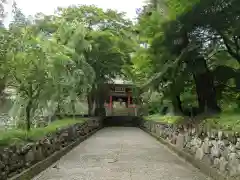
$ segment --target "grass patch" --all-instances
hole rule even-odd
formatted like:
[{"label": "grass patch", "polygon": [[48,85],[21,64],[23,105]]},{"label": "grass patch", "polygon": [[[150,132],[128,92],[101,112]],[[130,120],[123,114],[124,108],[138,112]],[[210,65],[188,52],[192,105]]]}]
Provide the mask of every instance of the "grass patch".
[{"label": "grass patch", "polygon": [[240,132],[240,115],[239,113],[235,114],[231,113],[223,113],[216,116],[209,118],[205,119],[202,123],[204,123],[202,124],[210,128],[215,129],[226,131],[229,131]]},{"label": "grass patch", "polygon": [[[203,125],[205,127],[209,129],[213,129],[220,130],[227,132],[236,132],[240,133],[240,113],[225,113],[227,112],[207,118],[203,120],[202,119],[204,118],[201,118],[199,122],[197,124]],[[172,124],[178,124],[184,122],[184,117],[179,116],[175,116],[167,115],[163,116],[159,114],[153,114],[155,115],[144,116],[144,119],[147,120],[163,123]]]},{"label": "grass patch", "polygon": [[40,128],[35,128],[30,130],[32,131],[28,132],[23,130],[18,129],[14,129],[6,131],[1,131],[0,138],[0,146],[6,146],[12,144],[18,144],[20,143],[34,141],[39,139],[50,133],[55,133],[58,128],[62,128],[67,127],[74,124],[80,123],[84,123],[87,119],[87,118],[79,118],[77,119],[65,119],[57,120],[51,123],[46,127]]},{"label": "grass patch", "polygon": [[167,115],[165,115],[155,114],[153,115],[145,116],[144,119],[147,120],[158,122],[162,123],[171,124],[176,124],[180,123],[185,119],[181,116]]}]

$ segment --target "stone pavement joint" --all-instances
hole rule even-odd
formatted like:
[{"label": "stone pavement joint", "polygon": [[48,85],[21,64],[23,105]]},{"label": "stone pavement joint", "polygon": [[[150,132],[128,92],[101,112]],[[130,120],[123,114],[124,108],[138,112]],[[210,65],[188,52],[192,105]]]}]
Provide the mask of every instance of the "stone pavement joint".
[{"label": "stone pavement joint", "polygon": [[101,130],[79,145],[62,158],[52,166],[38,175],[32,180],[212,180],[203,174],[197,169],[181,159],[152,137],[140,129],[131,127],[109,127]]}]

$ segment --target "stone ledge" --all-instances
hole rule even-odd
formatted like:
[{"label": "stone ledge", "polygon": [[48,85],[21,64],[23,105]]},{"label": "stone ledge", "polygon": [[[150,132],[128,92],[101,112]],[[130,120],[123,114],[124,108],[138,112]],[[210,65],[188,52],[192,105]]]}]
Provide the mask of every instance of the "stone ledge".
[{"label": "stone ledge", "polygon": [[99,128],[89,133],[89,134],[79,138],[79,139],[74,142],[61,150],[55,153],[43,160],[30,167],[30,168],[25,170],[19,174],[9,179],[10,180],[30,180],[37,175],[46,169],[61,158],[62,157],[72,150],[75,147],[85,140],[89,137],[96,133],[96,132],[102,128],[103,127],[99,127]]},{"label": "stone ledge", "polygon": [[240,180],[237,178],[231,177],[227,177],[221,174],[215,169],[206,164],[205,163],[195,159],[193,156],[187,153],[182,150],[181,150],[174,145],[162,138],[158,136],[156,135],[158,134],[149,131],[148,129],[141,127],[141,129],[150,135],[155,138],[160,142],[166,146],[172,151],[185,160],[191,164],[195,167],[199,169],[200,171],[208,176],[209,176],[215,180]]}]

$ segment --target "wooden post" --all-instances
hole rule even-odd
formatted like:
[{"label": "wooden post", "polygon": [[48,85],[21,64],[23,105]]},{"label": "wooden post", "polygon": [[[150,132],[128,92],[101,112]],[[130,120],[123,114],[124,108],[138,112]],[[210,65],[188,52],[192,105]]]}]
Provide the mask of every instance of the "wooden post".
[{"label": "wooden post", "polygon": [[130,105],[130,93],[128,91],[128,108]]},{"label": "wooden post", "polygon": [[112,96],[110,94],[109,106],[109,110],[111,115],[112,115]]},{"label": "wooden post", "polygon": [[130,115],[130,93],[128,92],[127,106],[128,115]]}]

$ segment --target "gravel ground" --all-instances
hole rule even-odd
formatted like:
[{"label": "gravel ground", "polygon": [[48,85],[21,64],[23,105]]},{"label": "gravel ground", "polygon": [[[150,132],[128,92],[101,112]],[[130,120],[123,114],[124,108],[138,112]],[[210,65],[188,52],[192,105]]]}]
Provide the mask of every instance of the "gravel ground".
[{"label": "gravel ground", "polygon": [[32,180],[211,180],[198,170],[174,154],[163,145],[161,144],[155,139],[140,129],[128,127],[109,127],[101,130],[79,145],[66,155],[59,161],[35,178]]}]

